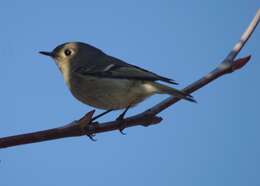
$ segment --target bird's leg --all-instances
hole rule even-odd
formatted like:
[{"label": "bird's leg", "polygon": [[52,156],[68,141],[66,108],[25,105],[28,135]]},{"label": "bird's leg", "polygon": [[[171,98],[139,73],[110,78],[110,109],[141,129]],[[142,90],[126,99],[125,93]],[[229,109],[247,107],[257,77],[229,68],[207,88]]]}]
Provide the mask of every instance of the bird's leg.
[{"label": "bird's leg", "polygon": [[99,114],[91,119],[91,123],[92,122],[101,117],[114,110],[112,109],[108,110],[107,110]]},{"label": "bird's leg", "polygon": [[125,123],[121,121],[123,120],[125,115],[128,110],[129,110],[130,106],[129,106],[117,117],[116,121],[119,121],[119,126],[120,124],[119,129],[120,133],[124,135],[125,135],[127,134],[122,131],[125,129]]}]

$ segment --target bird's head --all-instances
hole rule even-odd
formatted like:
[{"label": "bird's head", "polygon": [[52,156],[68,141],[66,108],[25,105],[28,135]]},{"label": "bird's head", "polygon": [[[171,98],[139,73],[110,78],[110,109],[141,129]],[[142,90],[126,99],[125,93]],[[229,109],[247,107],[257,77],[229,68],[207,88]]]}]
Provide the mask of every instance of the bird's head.
[{"label": "bird's head", "polygon": [[96,55],[102,51],[88,44],[80,42],[68,42],[60,45],[55,48],[50,52],[42,51],[39,52],[40,54],[48,56],[54,59],[56,63],[59,67],[64,66],[72,66],[78,63],[87,63],[88,60],[92,57]]}]

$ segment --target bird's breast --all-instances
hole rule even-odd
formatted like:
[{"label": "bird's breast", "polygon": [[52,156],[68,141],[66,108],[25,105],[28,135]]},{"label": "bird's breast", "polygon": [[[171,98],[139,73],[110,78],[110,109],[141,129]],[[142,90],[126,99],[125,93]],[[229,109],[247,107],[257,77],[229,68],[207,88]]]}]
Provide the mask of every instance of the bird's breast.
[{"label": "bird's breast", "polygon": [[68,85],[73,95],[79,100],[84,103],[94,107],[107,110],[110,109],[122,109],[131,106],[135,105],[154,93],[155,92],[147,92],[147,87],[143,87],[143,82],[139,81],[135,81],[124,79],[100,78],[92,76],[85,76],[83,77],[78,75],[74,75],[70,74],[69,79],[68,77],[64,78]]}]

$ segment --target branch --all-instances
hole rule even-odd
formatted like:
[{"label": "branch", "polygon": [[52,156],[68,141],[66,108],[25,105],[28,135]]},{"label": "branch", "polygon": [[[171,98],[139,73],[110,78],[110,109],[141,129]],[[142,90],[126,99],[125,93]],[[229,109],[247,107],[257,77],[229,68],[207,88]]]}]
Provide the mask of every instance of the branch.
[{"label": "branch", "polygon": [[[170,97],[166,99],[147,110],[141,113],[125,119],[121,121],[113,121],[101,123],[90,123],[91,119],[95,111],[94,110],[89,112],[79,120],[73,122],[61,127],[42,131],[18,135],[0,138],[0,148],[5,148],[18,145],[38,142],[62,138],[79,136],[86,135],[90,136],[97,133],[105,132],[115,130],[119,130],[123,121],[125,128],[141,125],[146,126],[158,124],[162,121],[161,117],[155,116],[159,113],[180,100],[175,97]],[[256,14],[254,18],[242,36],[238,43],[236,43],[234,47],[223,61],[219,65],[219,66],[209,73],[200,79],[189,85],[182,90],[189,94],[203,87],[214,80],[226,74],[231,73],[242,68],[243,66],[247,64],[251,56],[249,56],[235,60],[236,57],[239,53],[254,31],[258,24],[260,20],[260,8]]]}]

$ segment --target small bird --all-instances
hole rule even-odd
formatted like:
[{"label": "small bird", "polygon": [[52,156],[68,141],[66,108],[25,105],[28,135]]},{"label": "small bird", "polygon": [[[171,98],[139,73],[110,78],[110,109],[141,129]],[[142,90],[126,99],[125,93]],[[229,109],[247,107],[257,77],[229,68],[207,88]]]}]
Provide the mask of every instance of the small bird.
[{"label": "small bird", "polygon": [[95,119],[113,110],[125,109],[123,113],[117,119],[122,119],[129,108],[134,106],[154,94],[167,94],[193,102],[196,102],[191,95],[187,94],[184,92],[157,82],[160,81],[172,84],[177,84],[174,80],[164,77],[152,72],[130,64],[109,55],[97,48],[88,44],[80,42],[68,42],[58,46],[51,52],[41,51],[38,53],[49,56],[54,59],[55,62],[61,72],[66,83],[74,97],[75,97],[80,101],[86,104],[97,108],[107,110],[94,118]]}]

